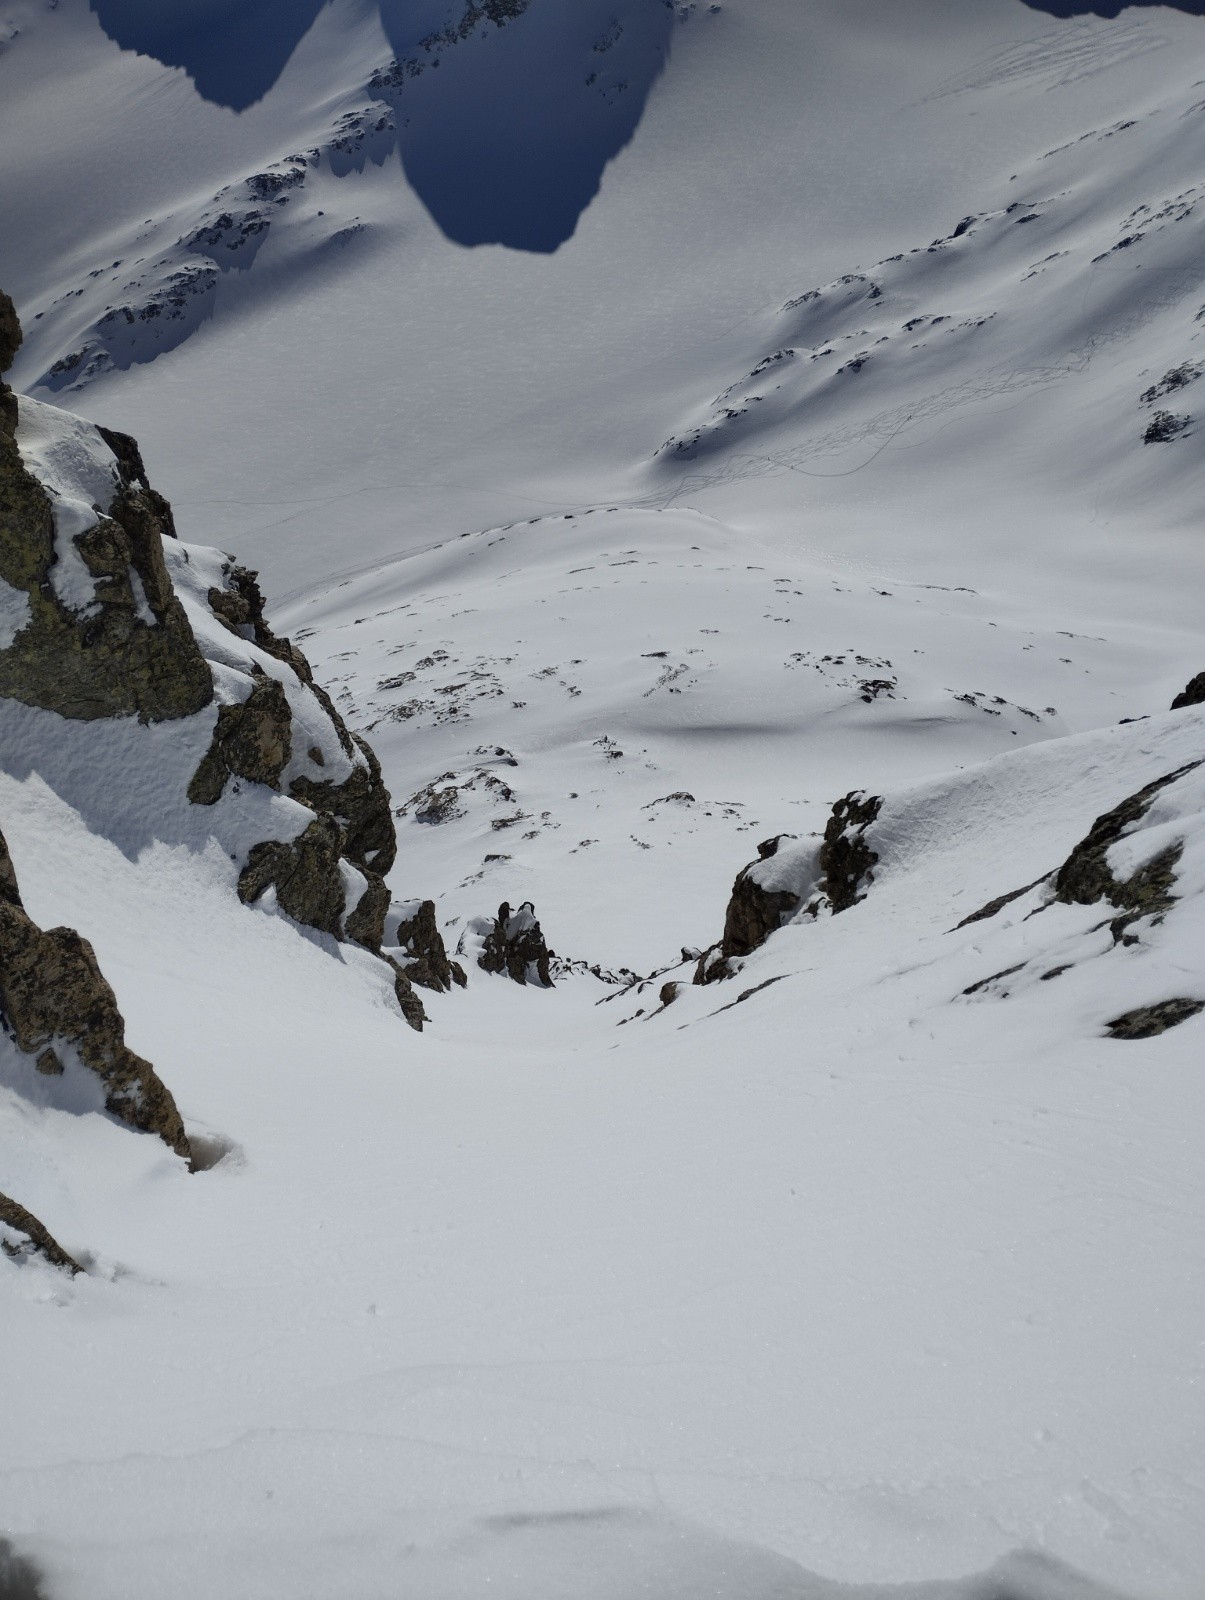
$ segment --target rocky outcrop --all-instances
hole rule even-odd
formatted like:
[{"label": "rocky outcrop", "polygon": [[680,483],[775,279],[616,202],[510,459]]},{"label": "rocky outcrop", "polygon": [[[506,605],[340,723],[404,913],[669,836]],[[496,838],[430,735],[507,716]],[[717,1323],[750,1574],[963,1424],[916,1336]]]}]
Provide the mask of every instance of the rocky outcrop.
[{"label": "rocky outcrop", "polygon": [[[77,720],[136,715],[144,721],[164,721],[192,714],[211,702],[213,680],[167,574],[161,541],[170,531],[170,508],[147,488],[141,466],[111,452],[110,486],[90,508],[81,500],[69,500],[26,459],[20,447],[21,422],[27,415],[45,432],[46,419],[64,415],[6,394],[0,407],[0,581],[11,622],[0,650],[0,695]],[[8,300],[0,311],[7,351],[20,334]]]},{"label": "rocky outcrop", "polygon": [[25,912],[8,848],[0,836],[0,1021],[17,1048],[44,1077],[59,1077],[74,1063],[96,1076],[103,1090],[105,1110],[131,1128],[158,1135],[178,1154],[190,1160],[188,1140],[175,1102],[149,1063],[126,1048],[123,1021],[113,991],[103,977],[92,946],[73,929],[62,927],[42,931]]},{"label": "rocky outcrop", "polygon": [[464,987],[468,980],[460,964],[449,959],[436,919],[434,901],[427,900],[396,908],[390,917],[386,942],[413,984],[438,992],[447,992],[454,985]]},{"label": "rocky outcrop", "polygon": [[245,905],[257,902],[269,888],[274,888],[279,909],[299,923],[339,938],[343,931],[346,897],[340,866],[343,833],[334,817],[319,816],[294,841],[265,841],[252,847],[237,890]]},{"label": "rocky outcrop", "polygon": [[759,844],[759,859],[738,873],[728,904],[722,940],[702,953],[693,980],[695,984],[706,984],[732,977],[735,963],[762,946],[771,934],[793,919],[806,914],[817,916],[825,908],[835,914],[849,909],[864,897],[879,858],[868,840],[868,831],[879,816],[883,800],[859,791],[851,793],[835,804],[819,849],[784,834]]},{"label": "rocky outcrop", "polygon": [[1182,692],[1173,699],[1170,709],[1175,710],[1205,704],[1205,671],[1193,677]]},{"label": "rocky outcrop", "polygon": [[1133,1010],[1107,1023],[1108,1034],[1113,1038],[1124,1040],[1139,1040],[1155,1037],[1205,1011],[1205,1001],[1177,998]]},{"label": "rocky outcrop", "polygon": [[856,791],[838,801],[828,822],[820,852],[821,888],[835,914],[848,909],[862,899],[873,878],[873,870],[879,859],[867,839],[868,829],[878,818],[883,803],[881,798]]},{"label": "rocky outcrop", "polygon": [[281,685],[258,668],[250,694],[244,702],[220,708],[210,750],[194,775],[187,791],[190,802],[210,806],[220,800],[229,777],[237,777],[278,789],[280,779],[292,756],[292,719],[288,700]]},{"label": "rocky outcrop", "polygon": [[[365,740],[353,733],[349,740],[362,759],[343,783],[321,782],[302,776],[294,780],[289,788],[289,795],[316,812],[336,816],[344,829],[344,853],[359,870],[383,876],[391,869],[396,858],[396,835],[389,792],[385,787],[377,757]],[[339,728],[343,727],[342,721],[328,702],[329,715]]]},{"label": "rocky outcrop", "polygon": [[531,984],[546,988],[553,987],[549,966],[551,956],[531,902],[525,902],[513,913],[507,902],[502,902],[493,925],[486,934],[477,964],[486,972],[506,975],[520,985]]},{"label": "rocky outcrop", "polygon": [[[313,686],[312,672],[307,658],[291,641],[275,634],[265,618],[265,601],[259,586],[257,573],[230,560],[224,570],[224,586],[212,586],[208,593],[208,602],[216,617],[233,633],[256,644],[259,648],[292,668],[303,683]],[[325,695],[324,702],[334,721],[342,723]]]},{"label": "rocky outcrop", "polygon": [[1064,903],[1088,905],[1105,902],[1122,912],[1110,925],[1115,939],[1124,940],[1130,925],[1143,917],[1162,917],[1174,904],[1175,871],[1184,848],[1182,839],[1171,844],[1144,863],[1125,880],[1116,878],[1107,859],[1111,848],[1141,823],[1159,794],[1202,763],[1195,761],[1149,784],[1097,819],[1086,837],[1074,849],[1055,875],[1055,899]]},{"label": "rocky outcrop", "polygon": [[[226,804],[210,825],[239,867],[238,894],[249,905],[272,892],[276,908],[296,922],[380,955],[391,902],[384,879],[396,860],[396,839],[391,800],[374,751],[347,727],[299,648],[270,628],[256,573],[215,551],[179,544],[170,506],[151,486],[137,441],[127,435],[93,426],[58,409],[17,398],[0,393],[0,697],[81,720],[136,716],[145,723],[182,719],[214,706],[209,747],[187,783],[188,801],[210,809],[252,784],[273,791],[286,803],[257,801],[247,812],[263,819],[250,836],[236,809]],[[431,917],[407,932],[390,961],[402,1010],[415,1026],[424,1016],[412,983],[446,989],[456,978]],[[20,327],[10,301],[0,296],[0,353],[6,366],[20,345]],[[85,947],[70,950],[56,929],[57,960],[84,971],[91,955]],[[132,1098],[154,1100],[149,1081]]]},{"label": "rocky outcrop", "polygon": [[[0,1192],[0,1250],[11,1259],[19,1261],[36,1257],[59,1269],[75,1274],[83,1269],[58,1243],[43,1225],[23,1207],[4,1194]],[[0,1578],[3,1578],[3,1549],[0,1541]],[[6,1592],[0,1584],[0,1597]]]}]

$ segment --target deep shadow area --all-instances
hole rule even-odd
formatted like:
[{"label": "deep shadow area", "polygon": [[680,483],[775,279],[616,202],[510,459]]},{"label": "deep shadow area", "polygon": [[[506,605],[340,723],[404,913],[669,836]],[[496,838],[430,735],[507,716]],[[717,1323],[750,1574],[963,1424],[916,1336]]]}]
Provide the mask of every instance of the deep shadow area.
[{"label": "deep shadow area", "polygon": [[1022,0],[1030,8],[1063,19],[1091,15],[1111,19],[1118,17],[1124,10],[1159,5],[1191,15],[1205,16],[1205,0],[1086,0],[1036,0]]},{"label": "deep shadow area", "polygon": [[[498,244],[532,252],[553,252],[570,237],[598,190],[606,164],[628,144],[641,120],[650,90],[667,63],[675,12],[659,0],[379,0],[381,23],[394,53],[365,92],[392,103],[403,160],[410,182],[447,238],[464,246]],[[243,112],[272,88],[326,0],[89,0],[102,26],[115,43],[186,71],[206,100]]]},{"label": "deep shadow area", "polygon": [[154,57],[164,65],[185,69],[205,99],[241,112],[263,97],[277,81],[293,51],[312,25],[326,0],[90,0],[91,6],[109,37],[123,48]]},{"label": "deep shadow area", "polygon": [[50,1600],[42,1585],[42,1575],[38,1568],[27,1558],[20,1555],[6,1539],[0,1539],[0,1600]]},{"label": "deep shadow area", "polygon": [[[533,0],[523,14],[499,26],[478,28],[464,41],[439,51],[438,63],[406,82],[401,100],[400,144],[407,177],[447,238],[467,247],[498,244],[533,252],[552,252],[573,235],[580,217],[597,193],[606,165],[629,143],[642,118],[649,94],[668,59],[675,14],[659,0]],[[408,0],[381,0],[382,20],[400,59],[406,55],[413,28]]]}]

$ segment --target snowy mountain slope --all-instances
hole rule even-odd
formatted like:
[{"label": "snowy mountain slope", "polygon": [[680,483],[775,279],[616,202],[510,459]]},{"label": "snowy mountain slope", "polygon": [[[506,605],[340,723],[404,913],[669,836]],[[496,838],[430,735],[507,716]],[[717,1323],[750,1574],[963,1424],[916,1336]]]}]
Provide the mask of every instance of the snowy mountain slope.
[{"label": "snowy mountain slope", "polygon": [[[349,727],[370,738],[398,814],[392,897],[431,896],[451,946],[474,920],[530,899],[562,961],[549,991],[482,973],[466,937],[467,992],[431,997],[423,1037],[402,1025],[390,970],[370,953],[238,902],[243,853],[294,801],[245,772],[205,816],[183,796],[214,749],[217,706],[172,725],[96,727],[1,702],[0,821],[32,916],[83,931],[120,999],[130,1045],[162,1071],[206,1170],[192,1174],[158,1142],[8,1084],[0,1111],[0,1176],[87,1270],[0,1257],[8,1371],[0,1465],[0,1594],[10,1541],[44,1569],[48,1600],[159,1595],[332,1596],[835,1596],[1040,1600],[1196,1597],[1202,1568],[1200,1273],[1200,709],[1163,710],[1201,665],[1196,424],[1144,444],[1156,412],[1194,412],[1202,24],[1154,6],[1062,22],[1013,0],[733,0],[674,12],[671,56],[626,133],[600,112],[594,198],[558,251],[457,245],[443,160],[502,127],[535,77],[567,117],[612,14],[648,69],[669,15],[659,6],[528,10],[454,42],[391,102],[392,9],[335,0],[302,38],[271,28],[243,86],[171,44],[195,80],[115,44],[82,0],[15,0],[0,69],[0,282],[16,289],[31,333],[16,376],[27,390],[78,349],[56,398],[140,437],[190,544],[171,566],[182,606],[239,705],[255,664],[283,686],[288,668],[209,597],[239,562],[263,563],[271,619],[301,642]],[[731,880],[769,837],[795,834],[754,871],[812,903],[820,832],[851,789],[878,800],[850,908],[776,929],[727,982],[693,985],[698,953],[720,935]],[[532,221],[514,202],[515,143],[502,141],[468,221]],[[163,292],[177,271],[210,276],[180,309]],[[100,327],[113,302],[165,310]],[[586,193],[565,181],[561,227]]]}]

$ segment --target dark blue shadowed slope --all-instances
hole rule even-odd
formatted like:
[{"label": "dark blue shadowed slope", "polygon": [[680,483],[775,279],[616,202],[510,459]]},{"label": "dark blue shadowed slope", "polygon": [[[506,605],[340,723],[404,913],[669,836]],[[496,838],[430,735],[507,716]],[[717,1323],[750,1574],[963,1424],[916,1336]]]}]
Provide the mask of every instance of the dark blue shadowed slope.
[{"label": "dark blue shadowed slope", "polygon": [[[642,118],[650,90],[667,62],[675,15],[663,0],[379,0],[381,21],[396,58],[391,87],[373,89],[394,104],[402,157],[410,182],[446,236],[460,245],[498,244],[534,252],[553,252],[572,235],[583,212],[597,193],[606,164],[630,141]],[[187,72],[205,99],[242,112],[269,92],[326,0],[91,0],[92,9],[113,41]]]},{"label": "dark blue shadowed slope", "polygon": [[1205,16],[1205,0],[1022,0],[1030,8],[1060,18],[1068,18],[1090,15],[1113,19],[1124,10],[1157,5],[1192,15]]},{"label": "dark blue shadowed slope", "polygon": [[241,112],[264,96],[275,83],[294,50],[313,23],[326,0],[91,0],[91,7],[108,35],[121,47],[154,57],[165,65],[185,69],[205,99]]},{"label": "dark blue shadowed slope", "polygon": [[[627,145],[640,123],[652,87],[668,60],[674,15],[660,0],[533,0],[526,15],[498,29],[477,32],[470,44],[443,52],[439,67],[407,82],[399,108],[401,154],[409,180],[446,236],[464,246],[499,244],[530,251],[552,252],[568,239],[597,192],[607,163]],[[408,0],[382,0],[382,19],[400,57]]]}]

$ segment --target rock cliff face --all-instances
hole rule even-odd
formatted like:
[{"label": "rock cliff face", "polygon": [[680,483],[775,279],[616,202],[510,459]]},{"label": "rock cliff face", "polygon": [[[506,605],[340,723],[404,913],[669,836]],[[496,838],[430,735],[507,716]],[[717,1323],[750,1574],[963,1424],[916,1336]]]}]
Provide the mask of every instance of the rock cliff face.
[{"label": "rock cliff face", "polygon": [[[349,731],[300,650],[271,630],[255,573],[216,551],[180,544],[169,504],[151,485],[135,440],[17,396],[0,385],[0,697],[80,722],[133,717],[147,724],[211,717],[208,748],[185,785],[202,836],[208,827],[238,863],[237,893],[245,903],[272,907],[307,928],[380,954],[391,900],[384,881],[397,856],[391,802],[375,755],[363,739]],[[411,980],[447,988],[453,977],[432,920],[413,932],[424,948],[417,960],[388,958],[403,1015],[417,1028],[425,1017]],[[10,300],[0,295],[0,362],[6,369],[20,344],[21,330]],[[258,789],[282,797],[270,809],[241,802]],[[247,828],[271,824],[267,832],[247,838]]]},{"label": "rock cliff face", "polygon": [[8,846],[0,835],[0,1024],[32,1071],[50,1079],[82,1071],[95,1076],[105,1110],[135,1130],[156,1134],[184,1159],[192,1159],[187,1136],[175,1102],[149,1062],[130,1051],[125,1044],[124,1023],[113,992],[101,972],[91,945],[71,928],[40,929],[24,910]]},{"label": "rock cliff face", "polygon": [[[77,720],[137,714],[144,722],[188,716],[210,703],[213,680],[169,579],[163,555],[163,539],[173,531],[165,502],[149,489],[133,442],[120,439],[119,454],[99,431],[56,409],[15,398],[5,389],[0,406],[0,695]],[[20,329],[10,300],[0,296],[0,360],[6,368],[20,343]]]}]

